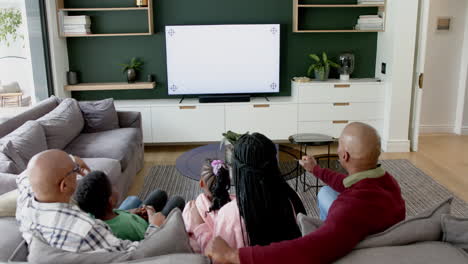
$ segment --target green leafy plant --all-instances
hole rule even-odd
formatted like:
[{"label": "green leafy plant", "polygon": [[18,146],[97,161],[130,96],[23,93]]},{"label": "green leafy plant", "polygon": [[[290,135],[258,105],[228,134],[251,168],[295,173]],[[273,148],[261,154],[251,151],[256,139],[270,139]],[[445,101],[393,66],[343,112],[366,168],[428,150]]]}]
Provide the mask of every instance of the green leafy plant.
[{"label": "green leafy plant", "polygon": [[245,134],[240,134],[229,130],[225,133],[221,134],[223,135],[223,139],[222,142],[223,144],[227,142],[232,143],[230,144],[234,145],[238,139],[242,136],[246,134],[248,134],[248,132],[244,133]]},{"label": "green leafy plant", "polygon": [[17,31],[22,23],[22,15],[20,10],[16,8],[2,8],[0,11],[0,43],[5,42],[7,46],[10,46],[10,40],[15,41],[19,38],[24,40],[24,36]]},{"label": "green leafy plant", "polygon": [[322,54],[322,58],[315,54],[309,54],[309,56],[314,62],[309,67],[307,73],[308,76],[312,76],[311,75],[314,70],[317,79],[324,80],[328,79],[328,72],[329,74],[330,67],[339,68],[340,66],[336,63],[328,59],[327,53],[323,52]]},{"label": "green leafy plant", "polygon": [[141,66],[145,65],[144,64],[142,61],[134,57],[135,58],[132,58],[129,64],[119,64],[123,67],[122,69],[123,73],[130,69],[134,69],[136,71],[141,71]]}]

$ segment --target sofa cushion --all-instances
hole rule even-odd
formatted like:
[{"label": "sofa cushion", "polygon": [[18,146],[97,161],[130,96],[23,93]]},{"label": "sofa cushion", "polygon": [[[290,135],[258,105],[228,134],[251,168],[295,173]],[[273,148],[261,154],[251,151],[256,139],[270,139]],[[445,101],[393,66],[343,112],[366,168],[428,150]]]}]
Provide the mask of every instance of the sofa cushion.
[{"label": "sofa cushion", "polygon": [[38,119],[37,121],[44,127],[47,143],[49,149],[63,149],[75,138],[80,134],[84,126],[84,120],[76,100],[75,99],[67,98],[62,101],[54,110]]},{"label": "sofa cushion", "polygon": [[443,241],[447,242],[455,246],[463,249],[468,253],[468,218],[461,218],[446,214],[447,215],[442,215],[441,220],[442,224],[443,236]]},{"label": "sofa cushion", "polygon": [[183,222],[180,210],[176,209],[169,214],[165,223],[159,228],[142,241],[136,250],[130,253],[122,252],[115,252],[107,253],[101,252],[82,254],[63,251],[63,250],[51,247],[40,239],[38,235],[34,237],[32,242],[29,246],[30,253],[27,260],[31,263],[65,263],[69,264],[80,263],[111,263],[129,261],[133,260],[178,253],[192,253],[191,249],[188,243],[188,239]]},{"label": "sofa cushion", "polygon": [[[355,248],[357,249],[390,246],[397,246],[424,241],[439,241],[442,235],[441,220],[440,222],[441,215],[446,214],[450,212],[450,205],[453,198],[449,198],[436,206],[397,224],[380,233],[369,236],[358,244]],[[298,221],[303,236],[308,234],[319,228],[322,222],[320,220],[298,214]]]},{"label": "sofa cushion", "polygon": [[23,165],[25,164],[18,164],[13,161],[9,156],[14,156],[18,160],[16,161],[21,163],[21,160],[14,150],[12,145],[10,141],[8,141],[8,142],[2,145],[0,145],[0,173],[18,174],[21,170],[21,165],[25,166]]},{"label": "sofa cushion", "polygon": [[15,217],[17,200],[19,193],[18,189],[14,190],[0,195],[0,217]]},{"label": "sofa cushion", "polygon": [[111,130],[119,128],[119,121],[117,113],[115,108],[113,98],[97,101],[89,101],[79,102],[79,106],[82,112],[85,122],[84,133],[92,133],[104,131]]},{"label": "sofa cushion", "polygon": [[0,173],[0,195],[11,191],[17,188],[16,180],[17,176],[16,174]]},{"label": "sofa cushion", "polygon": [[35,155],[39,153],[48,149],[44,129],[37,121],[28,121],[20,127],[4,137],[0,139],[0,145],[5,144],[10,141],[12,145],[13,151],[19,156],[20,160],[18,158],[11,155],[13,153],[5,153],[11,160],[15,162],[17,166],[20,170],[15,173],[21,173],[26,167],[30,159]]},{"label": "sofa cushion", "polygon": [[194,254],[169,254],[171,255],[157,256],[159,257],[146,258],[144,259],[121,263],[120,264],[156,264],[211,264],[210,260],[206,257],[202,255]]},{"label": "sofa cushion", "polygon": [[[123,181],[120,163],[119,161],[113,159],[103,158],[83,158],[83,161],[88,165],[91,170],[96,170],[104,172],[109,178],[114,187],[117,189],[118,193],[122,196],[127,193],[127,186],[123,183],[126,181]],[[121,199],[124,197],[120,197]]]},{"label": "sofa cushion", "polygon": [[68,145],[65,149],[66,152],[80,157],[89,158],[111,158],[120,161],[122,171],[125,170],[139,144],[142,142],[140,131],[135,128],[121,128],[118,129],[94,133],[89,133],[81,134]]},{"label": "sofa cushion", "polygon": [[16,116],[5,121],[0,124],[0,138],[10,133],[22,125],[29,120],[35,120],[39,118],[48,113],[58,106],[58,97],[52,96],[47,99],[40,102],[36,105],[30,109]]},{"label": "sofa cushion", "polygon": [[0,239],[0,262],[7,262],[10,257],[18,246],[22,241],[22,237],[17,223],[15,217],[2,217],[0,220],[0,229],[2,232],[2,239]]},{"label": "sofa cushion", "polygon": [[453,246],[447,243],[432,241],[434,242],[424,242],[402,246],[380,247],[356,250],[352,251],[352,252],[334,263],[337,264],[373,264],[377,263],[382,264],[437,264],[444,263],[457,264],[468,263],[468,256],[464,251]]}]

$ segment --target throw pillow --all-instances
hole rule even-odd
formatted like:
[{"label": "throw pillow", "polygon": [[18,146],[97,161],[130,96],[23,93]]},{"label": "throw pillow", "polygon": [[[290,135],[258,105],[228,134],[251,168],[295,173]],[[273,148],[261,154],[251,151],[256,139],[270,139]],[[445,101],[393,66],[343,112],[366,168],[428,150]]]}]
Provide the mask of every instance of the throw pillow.
[{"label": "throw pillow", "polygon": [[121,263],[122,264],[210,264],[211,262],[208,258],[202,255],[196,254],[170,254],[172,255],[167,255],[149,258],[145,258],[145,259]]},{"label": "throw pillow", "polygon": [[113,98],[97,101],[91,101],[79,102],[79,106],[82,112],[85,122],[84,132],[87,133],[101,132],[102,131],[111,130],[119,128],[119,121],[117,113],[115,108]]},{"label": "throw pillow", "polygon": [[[440,219],[441,215],[446,214],[450,212],[450,205],[453,198],[449,198],[436,206],[397,224],[380,233],[369,236],[358,244],[354,249],[360,249],[376,247],[393,246],[407,245],[408,244],[423,241],[436,241],[440,240],[442,232]],[[298,215],[298,221],[303,237],[321,226],[321,221],[311,217]]]},{"label": "throw pillow", "polygon": [[447,215],[442,215],[441,220],[442,224],[443,236],[443,241],[451,244],[455,246],[463,249],[468,252],[468,218],[461,218],[446,214]]},{"label": "throw pillow", "polygon": [[36,120],[44,127],[48,148],[51,149],[63,149],[75,138],[80,134],[84,126],[84,120],[76,100],[75,99],[67,98],[62,101],[55,109],[38,119]]},{"label": "throw pillow", "polygon": [[3,173],[0,172],[0,195],[1,195],[16,189],[17,188],[16,179],[17,179],[18,175],[15,174]]},{"label": "throw pillow", "polygon": [[388,246],[399,246],[424,241],[439,241],[442,234],[441,223],[440,219],[442,214],[448,214],[450,211],[450,206],[453,198],[449,198],[436,206],[406,220],[399,223],[380,233],[369,236],[355,247],[357,249]]},{"label": "throw pillow", "polygon": [[12,146],[10,142],[7,142],[10,144],[6,144],[0,145],[0,173],[17,174],[19,173],[19,170],[17,166],[7,155],[13,153]]},{"label": "throw pillow", "polygon": [[[35,121],[28,121],[9,134],[4,137],[0,139],[0,144],[5,144],[9,141],[11,142],[13,150],[17,155],[17,157],[12,157],[16,154],[9,153],[5,153],[10,159],[16,163],[19,170],[21,170],[16,173],[22,172],[26,167],[30,159],[35,155],[43,151],[47,150],[47,145],[46,138],[43,127],[39,123]],[[22,161],[18,165],[18,157]]]},{"label": "throw pillow", "polygon": [[0,195],[0,217],[14,217],[16,212],[17,199],[19,195],[19,193],[18,188],[14,190],[4,194]]}]

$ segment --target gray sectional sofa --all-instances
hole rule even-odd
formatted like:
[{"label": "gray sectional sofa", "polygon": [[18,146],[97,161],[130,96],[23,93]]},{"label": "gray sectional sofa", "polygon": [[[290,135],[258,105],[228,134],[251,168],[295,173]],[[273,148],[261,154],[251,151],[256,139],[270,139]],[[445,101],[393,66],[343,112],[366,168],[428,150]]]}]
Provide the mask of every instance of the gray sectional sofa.
[{"label": "gray sectional sofa", "polygon": [[[78,102],[69,98],[64,100],[54,97],[50,97],[27,111],[0,123],[0,195],[16,189],[15,179],[25,168],[30,158],[41,151],[49,149],[62,149],[69,153],[83,158],[91,169],[104,171],[108,174],[111,181],[120,193],[121,200],[125,197],[137,172],[141,170],[143,164],[144,146],[142,141],[141,114],[137,112],[116,112],[111,98],[98,103],[88,102]],[[15,219],[11,217],[1,217],[0,222],[0,229],[2,233],[2,239],[0,239],[0,261],[6,261],[22,240]]]}]

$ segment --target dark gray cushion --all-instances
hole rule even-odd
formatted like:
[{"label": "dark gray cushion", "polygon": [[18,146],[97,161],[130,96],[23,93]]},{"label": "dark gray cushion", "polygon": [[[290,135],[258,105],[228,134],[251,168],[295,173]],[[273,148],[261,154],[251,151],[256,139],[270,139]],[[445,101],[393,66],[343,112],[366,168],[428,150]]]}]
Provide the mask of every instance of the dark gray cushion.
[{"label": "dark gray cushion", "polygon": [[414,244],[402,246],[384,247],[371,248],[351,251],[352,252],[334,263],[337,264],[416,264],[439,264],[443,263],[448,264],[464,264],[468,263],[468,257],[463,250],[457,248],[447,243],[439,242],[422,242]]},{"label": "dark gray cushion", "polygon": [[29,120],[35,120],[39,118],[48,113],[58,106],[58,97],[52,96],[45,100],[40,102],[36,105],[30,109],[12,118],[5,121],[0,124],[0,138],[10,133],[22,125]]},{"label": "dark gray cushion", "polygon": [[27,259],[29,252],[28,246],[25,240],[22,240],[18,246],[14,251],[12,255],[10,256],[9,261],[10,262],[27,262]]},{"label": "dark gray cushion", "polygon": [[399,223],[380,233],[369,236],[355,247],[356,249],[389,246],[399,246],[424,241],[439,241],[442,236],[441,219],[440,221],[441,215],[450,213],[450,206],[453,198],[449,198],[441,203],[417,215]]},{"label": "dark gray cushion", "polygon": [[98,101],[87,101],[79,102],[79,106],[82,112],[85,122],[84,133],[91,133],[104,131],[111,130],[119,128],[119,121],[117,113],[115,109],[114,102],[112,98]]},{"label": "dark gray cushion", "polygon": [[21,173],[26,167],[30,159],[35,155],[39,153],[48,149],[44,129],[37,121],[28,121],[20,127],[4,137],[0,139],[0,145],[5,144],[9,141],[11,142],[13,150],[14,150],[21,160],[18,160],[18,158],[11,155],[12,154],[5,153],[10,159],[16,163],[19,170],[15,173]]},{"label": "dark gray cushion", "polygon": [[29,252],[28,261],[31,263],[65,263],[69,264],[101,263],[111,263],[120,262],[159,256],[170,254],[183,253],[192,253],[188,240],[180,210],[176,209],[169,214],[165,223],[160,228],[156,230],[143,240],[135,251],[127,253],[126,252],[98,253],[74,253],[51,247],[38,236],[34,237],[32,242],[29,246]]},{"label": "dark gray cushion", "polygon": [[50,149],[63,149],[75,138],[80,134],[84,126],[84,120],[76,100],[68,98],[62,101],[55,109],[37,120],[44,128],[48,147]]},{"label": "dark gray cushion", "polygon": [[15,250],[22,241],[22,237],[20,231],[19,233],[19,228],[15,218],[11,217],[2,217],[0,220],[0,228],[2,237],[0,240],[0,262],[6,262],[11,256]]},{"label": "dark gray cushion", "polygon": [[122,128],[118,129],[94,133],[89,133],[81,134],[68,145],[65,149],[66,152],[80,157],[89,158],[109,158],[117,160],[121,163],[121,167],[122,171],[126,170],[128,164],[131,160],[139,144],[142,144],[142,138],[139,129],[133,128]]},{"label": "dark gray cushion", "polygon": [[443,241],[447,242],[455,246],[463,249],[468,253],[468,218],[461,218],[446,214],[447,215],[442,215],[441,220],[442,224],[443,236]]},{"label": "dark gray cushion", "polygon": [[17,176],[18,175],[5,173],[0,173],[0,195],[11,191],[17,188],[16,180]]}]

